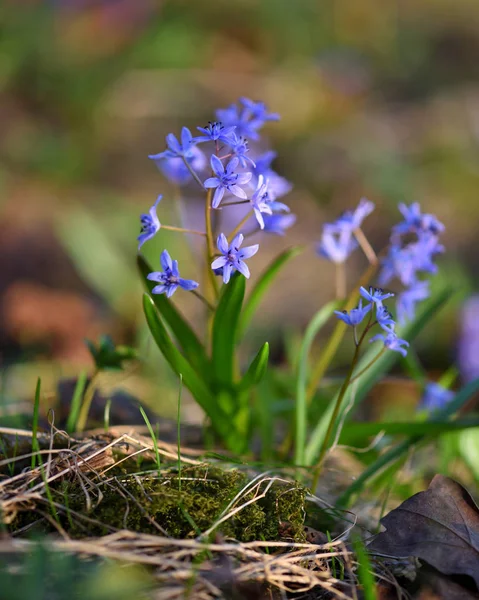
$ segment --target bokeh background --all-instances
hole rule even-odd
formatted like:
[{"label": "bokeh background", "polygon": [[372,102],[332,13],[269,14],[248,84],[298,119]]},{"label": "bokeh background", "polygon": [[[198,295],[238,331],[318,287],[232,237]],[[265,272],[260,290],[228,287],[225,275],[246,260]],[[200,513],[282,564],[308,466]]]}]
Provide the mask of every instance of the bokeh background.
[{"label": "bokeh background", "polygon": [[[189,189],[182,200],[146,155],[163,151],[165,134],[207,123],[217,107],[226,107],[242,95],[264,101],[283,118],[265,129],[269,145],[279,153],[274,168],[295,185],[287,200],[299,219],[286,238],[267,238],[250,266],[254,276],[279,250],[300,243],[308,249],[288,267],[267,299],[249,341],[272,339],[276,364],[282,363],[314,311],[333,295],[333,267],[315,256],[314,247],[324,224],[365,196],[377,203],[377,211],[369,218],[364,230],[377,250],[387,242],[391,225],[398,220],[397,202],[419,201],[425,211],[434,212],[448,227],[443,241],[447,247],[435,285],[451,284],[458,292],[417,343],[418,353],[432,376],[447,369],[456,358],[460,334],[461,307],[477,286],[479,239],[479,4],[473,0],[364,0],[356,3],[343,0],[205,0],[201,2],[148,0],[2,0],[0,12],[0,330],[1,390],[5,417],[10,402],[31,399],[36,377],[41,374],[47,394],[55,395],[57,381],[92,366],[84,341],[108,332],[116,341],[141,346],[145,365],[114,380],[142,400],[174,414],[176,387],[174,378],[146,339],[141,310],[141,287],[134,267],[140,216],[162,192],[161,220],[178,225],[180,213],[193,218],[201,201]],[[165,246],[178,255],[188,277],[196,274],[189,243],[163,232],[144,251],[154,265]],[[176,298],[191,318],[201,320],[201,309],[186,293]],[[357,252],[348,268],[351,283],[366,263]],[[347,361],[348,348],[338,359],[338,368]]]}]

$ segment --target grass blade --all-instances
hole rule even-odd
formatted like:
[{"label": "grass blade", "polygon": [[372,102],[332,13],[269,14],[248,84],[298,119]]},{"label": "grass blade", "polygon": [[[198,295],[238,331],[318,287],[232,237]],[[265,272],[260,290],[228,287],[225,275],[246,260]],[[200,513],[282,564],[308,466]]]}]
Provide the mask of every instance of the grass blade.
[{"label": "grass blade", "polygon": [[139,406],[140,412],[145,422],[152,440],[154,448],[157,467],[158,477],[161,478],[161,457],[159,451],[157,438],[153,429],[150,421],[146,413],[143,408],[144,407]]},{"label": "grass blade", "polygon": [[39,453],[40,449],[37,436],[38,432],[39,416],[39,410],[41,390],[41,380],[39,377],[37,381],[34,399],[33,417],[32,430],[32,448],[31,469],[34,471],[37,460],[40,465],[40,455],[35,453]]},{"label": "grass blade", "polygon": [[77,380],[72,398],[70,409],[66,425],[66,431],[70,434],[75,432],[80,411],[83,396],[87,380],[87,374],[86,369],[80,372]]},{"label": "grass blade", "polygon": [[267,369],[269,356],[269,346],[268,342],[265,342],[250,365],[239,385],[239,391],[242,392],[246,391],[254,385],[258,384],[262,379]]},{"label": "grass blade", "polygon": [[252,319],[257,308],[265,294],[281,270],[287,263],[292,258],[300,254],[302,247],[294,247],[284,251],[274,260],[271,263],[260,276],[253,288],[245,304],[239,328],[239,337],[241,338],[244,334]]}]

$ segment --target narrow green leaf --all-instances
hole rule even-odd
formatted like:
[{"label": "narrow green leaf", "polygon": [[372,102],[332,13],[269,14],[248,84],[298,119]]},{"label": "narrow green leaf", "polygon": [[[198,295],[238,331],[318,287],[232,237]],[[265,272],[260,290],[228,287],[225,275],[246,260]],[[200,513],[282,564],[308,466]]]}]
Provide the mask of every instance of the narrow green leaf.
[{"label": "narrow green leaf", "polygon": [[[413,445],[418,444],[428,437],[424,435],[412,435],[405,440],[394,446],[378,457],[345,491],[338,499],[336,503],[338,507],[346,507],[353,495],[361,491],[367,481],[395,461],[403,457]],[[468,402],[471,397],[479,391],[479,377],[465,386],[457,393],[453,401],[441,410],[436,412],[434,416],[435,421],[443,421],[452,416],[463,406]]]},{"label": "narrow green leaf", "polygon": [[41,464],[41,460],[39,454],[40,448],[37,437],[39,420],[39,411],[41,391],[41,379],[38,377],[35,391],[34,402],[33,414],[32,431],[32,448],[31,469],[34,470],[36,463]]},{"label": "narrow green leaf", "polygon": [[[176,338],[189,362],[204,379],[208,379],[211,372],[211,365],[203,345],[191,327],[169,299],[165,295],[155,294],[152,299],[156,307]],[[138,267],[144,284],[150,295],[152,289],[156,284],[147,279],[147,275],[154,271],[142,256],[137,256]]]},{"label": "narrow green leaf", "polygon": [[[386,351],[355,383],[349,387],[344,396],[338,420],[341,420],[345,406],[351,406],[351,415],[354,410],[364,399],[377,382],[388,372],[401,356],[398,352]],[[450,299],[452,292],[449,288],[445,288],[427,302],[418,317],[399,330],[397,335],[411,342],[436,314],[441,307]],[[309,465],[313,464],[322,445],[335,406],[336,396],[321,418],[312,432],[306,448],[305,459],[305,464]],[[374,344],[363,356],[359,363],[355,372],[359,372],[371,362],[378,352],[377,344]]]},{"label": "narrow green leaf", "polygon": [[83,370],[79,374],[71,402],[70,409],[66,425],[66,431],[71,434],[75,431],[80,411],[82,400],[86,385],[87,379],[87,371]]},{"label": "narrow green leaf", "polygon": [[258,384],[262,379],[267,369],[269,354],[269,346],[268,342],[265,342],[250,365],[239,385],[239,393],[246,391],[254,385]]},{"label": "narrow green leaf", "polygon": [[234,382],[235,360],[235,348],[238,337],[238,329],[242,305],[245,292],[245,278],[240,273],[235,273],[228,284],[224,286],[213,321],[212,340],[212,363],[215,383],[222,387],[232,388]]},{"label": "narrow green leaf", "polygon": [[358,578],[363,590],[364,596],[364,600],[378,600],[375,581],[370,559],[367,550],[359,537],[355,536],[353,539],[353,548],[355,552],[358,565]]},{"label": "narrow green leaf", "polygon": [[289,260],[299,254],[303,249],[300,247],[294,247],[284,251],[277,257],[270,264],[260,276],[253,288],[245,304],[243,311],[239,328],[239,338],[243,336],[253,317],[255,312],[263,297],[276,277]]},{"label": "narrow green leaf", "polygon": [[332,301],[321,308],[313,317],[306,328],[299,354],[298,369],[296,389],[296,417],[295,426],[296,430],[295,441],[295,464],[300,465],[304,464],[304,455],[306,443],[307,420],[307,390],[308,366],[308,360],[313,342],[320,330],[329,319],[340,304],[338,301]]}]

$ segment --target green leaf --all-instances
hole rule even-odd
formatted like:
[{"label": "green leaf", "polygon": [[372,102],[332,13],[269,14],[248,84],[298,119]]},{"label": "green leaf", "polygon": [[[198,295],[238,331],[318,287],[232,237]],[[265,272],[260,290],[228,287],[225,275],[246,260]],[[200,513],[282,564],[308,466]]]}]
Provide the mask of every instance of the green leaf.
[{"label": "green leaf", "polygon": [[116,346],[115,345],[111,337],[107,335],[102,335],[97,346],[89,340],[85,340],[87,345],[95,363],[97,370],[117,370],[121,371],[123,368],[123,361],[136,359],[138,355],[136,350],[130,347],[122,345]]},{"label": "green leaf", "polygon": [[262,380],[267,369],[269,354],[269,346],[268,342],[265,342],[250,365],[239,385],[239,393],[246,391],[254,385],[258,384]]},{"label": "green leaf", "polygon": [[[414,444],[415,446],[428,437],[424,435],[411,435],[405,440],[394,446],[381,455],[356,479],[352,485],[347,488],[337,501],[337,506],[342,507],[346,507],[353,495],[361,491],[365,484],[378,473],[394,462],[402,458]],[[452,416],[463,406],[468,402],[471,397],[479,391],[479,377],[465,386],[457,393],[453,401],[441,410],[436,412],[434,416],[434,421],[443,421]]]},{"label": "green leaf", "polygon": [[238,335],[238,329],[242,305],[245,292],[245,278],[240,273],[235,273],[228,284],[223,286],[222,293],[214,317],[212,333],[212,362],[215,384],[221,387],[231,388],[234,383],[235,361],[235,348]]},{"label": "green leaf", "polygon": [[[157,308],[183,350],[184,354],[190,363],[205,381],[210,379],[211,371],[211,364],[206,354],[205,348],[191,327],[169,299],[165,295],[155,294],[152,299]],[[146,289],[150,292],[156,284],[147,279],[147,275],[153,271],[149,264],[142,256],[138,256],[137,263]]]},{"label": "green leaf", "polygon": [[158,347],[174,371],[178,374],[183,376],[183,380],[186,386],[191,392],[200,405],[212,420],[220,418],[220,414],[217,415],[217,407],[215,403],[213,395],[207,385],[199,376],[185,357],[176,347],[170,338],[168,333],[158,313],[153,300],[146,294],[143,295],[143,306],[146,319],[151,333]]},{"label": "green leaf", "polygon": [[283,252],[274,260],[271,263],[260,276],[253,288],[245,304],[243,311],[239,328],[239,338],[243,336],[253,317],[255,312],[263,297],[276,277],[289,260],[299,254],[303,249],[300,247],[293,247]]},{"label": "green leaf", "polygon": [[[402,355],[393,351],[386,351],[354,384],[349,386],[344,396],[337,421],[341,420],[345,407],[351,406],[351,413],[364,399],[377,382],[387,373]],[[452,292],[449,288],[445,288],[425,304],[419,316],[398,331],[398,336],[411,342],[431,319],[435,316],[439,309],[450,299]],[[324,413],[311,434],[305,453],[305,464],[310,465],[314,463],[321,447],[333,413],[337,396],[336,396]],[[377,344],[374,344],[363,356],[357,365],[356,372],[359,372],[371,362],[378,352]]]}]

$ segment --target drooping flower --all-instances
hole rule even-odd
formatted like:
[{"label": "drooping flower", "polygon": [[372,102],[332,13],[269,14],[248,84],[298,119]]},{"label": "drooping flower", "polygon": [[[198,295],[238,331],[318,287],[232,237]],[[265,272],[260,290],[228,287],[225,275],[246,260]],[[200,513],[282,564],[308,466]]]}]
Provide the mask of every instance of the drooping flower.
[{"label": "drooping flower", "polygon": [[369,290],[367,290],[363,287],[360,287],[360,292],[361,296],[369,302],[375,303],[377,307],[382,306],[382,302],[387,299],[392,297],[395,295],[392,293],[385,293],[381,288],[369,287]]},{"label": "drooping flower", "polygon": [[425,387],[420,403],[419,408],[427,410],[431,412],[442,409],[450,403],[455,396],[454,392],[446,388],[435,382],[429,382]]},{"label": "drooping flower", "polygon": [[293,226],[296,220],[296,215],[292,214],[275,214],[271,215],[265,214],[263,217],[264,223],[264,227],[263,231],[265,232],[283,236],[285,234],[285,230]]},{"label": "drooping flower", "polygon": [[225,168],[222,162],[216,155],[211,155],[211,166],[215,176],[207,179],[204,183],[205,188],[216,188],[213,198],[212,207],[217,208],[221,201],[226,191],[231,193],[240,198],[245,199],[247,198],[246,192],[239,186],[249,182],[252,176],[252,173],[234,173],[239,163],[239,159],[235,157],[230,160]]},{"label": "drooping flower", "polygon": [[236,127],[232,126],[225,127],[222,122],[209,122],[206,128],[198,127],[196,128],[205,135],[194,138],[194,143],[199,143],[213,141],[220,141],[229,145],[232,143],[232,136]]},{"label": "drooping flower", "polygon": [[335,233],[324,231],[320,242],[317,246],[316,250],[319,256],[323,257],[337,264],[344,263],[350,255],[358,246],[357,240],[348,233],[335,234]]},{"label": "drooping flower", "polygon": [[157,206],[162,199],[162,195],[159,195],[156,200],[153,206],[149,210],[148,214],[142,214],[140,217],[141,226],[141,230],[140,234],[137,239],[139,243],[138,246],[138,252],[144,243],[149,240],[153,238],[160,229],[161,224],[156,213]]},{"label": "drooping flower", "polygon": [[346,311],[334,311],[337,317],[348,325],[354,327],[361,323],[366,315],[370,312],[372,305],[373,304],[369,304],[364,307],[362,305],[362,300],[360,299],[359,303],[357,308],[350,310],[349,313]]},{"label": "drooping flower", "polygon": [[260,176],[257,188],[251,198],[254,214],[261,229],[265,227],[263,213],[270,215],[274,214],[268,201],[268,182],[264,180],[263,176]]},{"label": "drooping flower", "polygon": [[372,337],[369,341],[371,343],[379,340],[383,341],[385,348],[389,350],[398,352],[405,356],[408,354],[406,348],[410,345],[407,341],[399,338],[394,332],[384,334],[378,334]]},{"label": "drooping flower", "polygon": [[161,294],[165,293],[169,299],[174,294],[178,287],[180,287],[187,291],[191,291],[198,287],[199,284],[195,281],[181,278],[179,274],[178,263],[175,259],[173,262],[167,250],[166,249],[161,253],[160,262],[164,272],[152,272],[147,277],[148,280],[160,283],[152,289],[152,294]]},{"label": "drooping flower", "polygon": [[389,310],[383,305],[378,305],[376,308],[376,318],[377,322],[382,329],[388,333],[393,333],[396,323],[393,318]]},{"label": "drooping flower", "polygon": [[244,260],[253,256],[258,250],[259,246],[258,244],[240,249],[241,244],[243,243],[244,237],[241,233],[237,234],[229,245],[226,236],[222,233],[218,236],[217,245],[219,251],[222,255],[214,260],[211,265],[212,270],[223,269],[223,280],[225,284],[229,282],[232,273],[237,270],[247,278],[250,278],[250,272]]},{"label": "drooping flower", "polygon": [[430,296],[429,281],[425,280],[423,281],[416,281],[410,288],[406,288],[405,290],[398,294],[396,302],[396,309],[399,323],[403,325],[406,321],[414,319],[416,310],[416,304],[426,299]]}]

